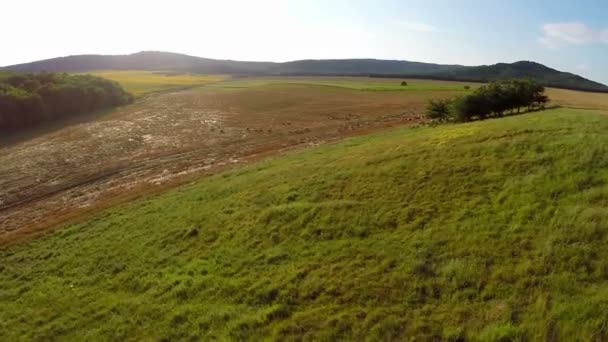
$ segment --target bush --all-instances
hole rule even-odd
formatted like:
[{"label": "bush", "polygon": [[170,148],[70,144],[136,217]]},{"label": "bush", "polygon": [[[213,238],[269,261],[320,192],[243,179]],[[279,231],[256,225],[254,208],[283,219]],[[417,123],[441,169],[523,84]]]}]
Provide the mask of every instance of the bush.
[{"label": "bush", "polygon": [[401,86],[406,86],[409,84],[405,81],[402,81],[401,84]]},{"label": "bush", "polygon": [[448,119],[450,112],[450,100],[430,100],[427,105],[426,112],[427,117],[433,120],[441,121],[445,121]]},{"label": "bush", "polygon": [[470,86],[469,85],[465,85],[464,88],[466,90],[470,90]]}]

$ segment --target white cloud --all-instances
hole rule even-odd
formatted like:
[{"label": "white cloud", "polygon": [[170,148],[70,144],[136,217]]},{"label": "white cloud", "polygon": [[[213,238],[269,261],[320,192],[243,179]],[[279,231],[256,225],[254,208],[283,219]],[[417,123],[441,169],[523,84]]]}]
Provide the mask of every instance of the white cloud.
[{"label": "white cloud", "polygon": [[595,30],[589,27],[585,24],[581,22],[564,22],[560,23],[548,23],[542,26],[542,35],[539,39],[539,42],[543,45],[549,48],[557,48],[569,45],[579,45],[579,46],[597,43],[608,43],[608,29],[600,30]]},{"label": "white cloud", "polygon": [[586,64],[580,64],[575,67],[577,71],[583,72],[590,71],[590,66]]},{"label": "white cloud", "polygon": [[424,32],[433,32],[438,30],[434,27],[420,22],[410,21],[405,21],[400,23],[402,26],[411,31]]}]

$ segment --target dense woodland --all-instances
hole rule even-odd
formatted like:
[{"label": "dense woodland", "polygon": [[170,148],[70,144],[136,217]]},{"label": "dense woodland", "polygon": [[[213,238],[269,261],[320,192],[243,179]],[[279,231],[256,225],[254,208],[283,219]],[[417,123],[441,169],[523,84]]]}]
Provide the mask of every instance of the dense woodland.
[{"label": "dense woodland", "polygon": [[533,80],[508,80],[510,81],[493,82],[478,88],[470,94],[450,100],[431,100],[428,105],[427,110],[427,116],[432,119],[440,121],[453,120],[453,121],[462,122],[478,119],[482,120],[489,117],[500,117],[506,114],[520,113],[523,109],[528,111],[540,108],[544,108],[549,99],[545,94],[545,87]]},{"label": "dense woodland", "polygon": [[99,110],[128,104],[133,101],[133,96],[128,93],[116,82],[89,75],[74,75],[50,73],[41,73],[37,74],[26,74],[0,75],[0,131],[11,133],[63,118],[76,116]]}]

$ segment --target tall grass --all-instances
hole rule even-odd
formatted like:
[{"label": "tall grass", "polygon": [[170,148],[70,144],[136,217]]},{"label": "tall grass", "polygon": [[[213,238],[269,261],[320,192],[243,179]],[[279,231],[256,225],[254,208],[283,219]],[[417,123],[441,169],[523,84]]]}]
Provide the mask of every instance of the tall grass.
[{"label": "tall grass", "polygon": [[286,340],[300,338],[314,340],[440,340],[603,340],[608,338],[608,208],[608,118],[566,109],[494,120],[434,128],[402,129],[297,153],[211,177],[159,196],[113,209],[90,220],[26,244],[0,251],[0,340],[189,340]]}]

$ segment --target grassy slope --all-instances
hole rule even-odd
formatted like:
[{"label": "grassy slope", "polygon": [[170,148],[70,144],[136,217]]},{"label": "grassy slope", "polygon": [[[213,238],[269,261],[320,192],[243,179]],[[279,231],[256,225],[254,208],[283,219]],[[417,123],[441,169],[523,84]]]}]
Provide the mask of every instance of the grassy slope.
[{"label": "grassy slope", "polygon": [[178,74],[174,75],[168,74],[156,73],[148,71],[98,71],[91,74],[118,82],[129,92],[137,96],[163,91],[174,90],[203,85],[223,80],[226,77],[215,75],[212,76],[202,75]]},{"label": "grassy slope", "polygon": [[113,340],[159,338],[192,339],[286,338],[303,335],[311,338],[384,339],[415,335],[421,337],[467,337],[477,341],[519,337],[543,340],[558,336],[563,340],[608,339],[608,254],[607,243],[608,204],[608,118],[565,109],[469,124],[410,130],[402,129],[289,155],[212,177],[160,196],[114,209],[92,219],[24,245],[0,251],[0,341],[20,338]]}]

